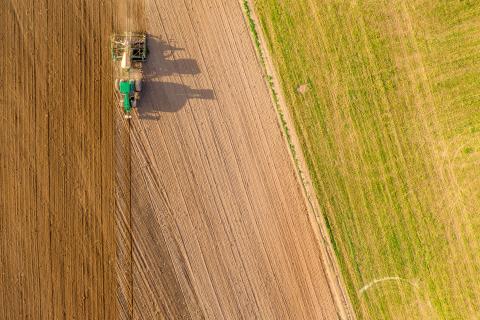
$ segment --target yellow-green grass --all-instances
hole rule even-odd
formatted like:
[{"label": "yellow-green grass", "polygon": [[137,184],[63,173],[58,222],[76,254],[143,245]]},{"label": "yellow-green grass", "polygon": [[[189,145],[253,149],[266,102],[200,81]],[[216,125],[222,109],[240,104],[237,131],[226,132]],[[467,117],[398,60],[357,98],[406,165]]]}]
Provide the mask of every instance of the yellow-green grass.
[{"label": "yellow-green grass", "polygon": [[[360,319],[480,319],[480,0],[255,0],[254,4],[294,122],[352,303]],[[308,85],[305,93],[299,93],[297,89],[302,84]]]}]

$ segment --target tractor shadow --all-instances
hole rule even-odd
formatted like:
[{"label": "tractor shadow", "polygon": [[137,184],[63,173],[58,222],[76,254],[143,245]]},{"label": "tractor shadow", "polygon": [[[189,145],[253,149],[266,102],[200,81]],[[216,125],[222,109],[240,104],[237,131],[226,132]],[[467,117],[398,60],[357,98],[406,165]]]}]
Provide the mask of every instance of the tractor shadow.
[{"label": "tractor shadow", "polygon": [[[212,100],[215,99],[214,91],[210,89],[198,89],[190,87],[181,83],[181,76],[194,76],[201,73],[197,61],[193,59],[179,59],[175,58],[175,53],[184,50],[183,48],[178,48],[155,36],[149,35],[148,38],[149,56],[143,67],[143,78],[142,99],[139,104],[138,109],[139,118],[144,119],[157,120],[162,112],[177,112],[187,104],[189,100],[194,99]],[[168,77],[170,76],[179,76],[179,83],[168,82],[162,77]]]}]

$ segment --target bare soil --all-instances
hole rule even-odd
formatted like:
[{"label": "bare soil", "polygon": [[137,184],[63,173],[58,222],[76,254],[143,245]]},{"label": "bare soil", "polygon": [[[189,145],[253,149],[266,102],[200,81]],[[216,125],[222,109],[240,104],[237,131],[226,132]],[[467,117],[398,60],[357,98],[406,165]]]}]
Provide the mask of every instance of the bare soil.
[{"label": "bare soil", "polygon": [[113,140],[111,66],[109,62],[108,38],[112,30],[113,9],[111,1],[9,0],[2,2],[0,13],[0,118],[0,319],[114,319],[116,314],[115,299],[114,251]]},{"label": "bare soil", "polygon": [[337,312],[322,261],[322,252],[309,219],[307,207],[263,77],[239,2],[218,0],[145,1],[145,27],[150,36],[150,56],[145,68],[146,81],[142,100],[131,122],[131,216],[133,237],[132,288],[133,318],[184,318],[233,319],[237,318],[290,319],[337,319]]}]

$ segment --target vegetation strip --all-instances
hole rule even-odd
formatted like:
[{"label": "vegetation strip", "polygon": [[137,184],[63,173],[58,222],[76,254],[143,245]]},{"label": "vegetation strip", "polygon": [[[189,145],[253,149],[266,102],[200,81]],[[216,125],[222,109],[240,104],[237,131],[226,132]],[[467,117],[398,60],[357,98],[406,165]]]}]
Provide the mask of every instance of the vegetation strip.
[{"label": "vegetation strip", "polygon": [[242,0],[245,15],[258,56],[260,64],[263,70],[265,79],[271,95],[279,120],[282,131],[289,147],[290,153],[306,199],[315,218],[315,222],[320,229],[321,245],[324,251],[326,268],[332,273],[331,276],[335,278],[330,285],[334,287],[333,292],[336,297],[339,315],[340,319],[353,319],[355,316],[347,295],[343,288],[344,284],[340,276],[335,255],[331,253],[331,248],[335,253],[336,249],[336,244],[330,229],[330,225],[327,217],[321,213],[318,207],[316,199],[312,199],[315,195],[309,186],[311,179],[307,177],[301,167],[306,167],[304,159],[300,160],[301,154],[297,153],[297,147],[290,132],[289,123],[283,110],[272,72],[274,67],[268,65],[266,60],[267,58],[262,47],[261,37],[257,29],[252,9],[249,0]]}]

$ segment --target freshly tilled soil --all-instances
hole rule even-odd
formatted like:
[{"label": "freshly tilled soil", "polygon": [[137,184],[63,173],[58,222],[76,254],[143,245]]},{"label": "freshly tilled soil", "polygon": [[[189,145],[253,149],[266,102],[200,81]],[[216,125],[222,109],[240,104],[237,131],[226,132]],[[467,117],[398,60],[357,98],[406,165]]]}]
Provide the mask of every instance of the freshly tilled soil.
[{"label": "freshly tilled soil", "polygon": [[0,12],[0,113],[1,117],[0,146],[0,319],[114,319],[116,314],[115,297],[114,252],[113,139],[111,66],[107,42],[112,31],[113,9],[111,1],[11,0],[2,1]]}]

